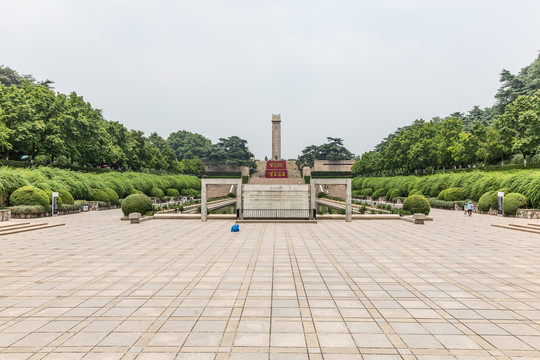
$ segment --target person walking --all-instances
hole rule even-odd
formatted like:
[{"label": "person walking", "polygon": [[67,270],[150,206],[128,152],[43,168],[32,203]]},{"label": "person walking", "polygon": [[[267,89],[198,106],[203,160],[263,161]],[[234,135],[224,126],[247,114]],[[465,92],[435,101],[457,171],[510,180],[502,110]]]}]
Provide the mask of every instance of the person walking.
[{"label": "person walking", "polygon": [[471,216],[473,211],[474,206],[470,200],[467,205],[467,210],[468,216]]}]

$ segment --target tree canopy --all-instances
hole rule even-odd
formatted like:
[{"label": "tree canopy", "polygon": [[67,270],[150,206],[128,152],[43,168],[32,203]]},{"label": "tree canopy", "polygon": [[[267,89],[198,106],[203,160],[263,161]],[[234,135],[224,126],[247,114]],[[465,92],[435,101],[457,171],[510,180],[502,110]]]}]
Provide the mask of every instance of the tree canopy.
[{"label": "tree canopy", "polygon": [[526,166],[528,158],[540,162],[540,55],[534,62],[515,75],[506,70],[502,71],[500,80],[501,85],[495,97],[497,102],[491,107],[482,109],[475,105],[467,114],[455,112],[444,118],[436,117],[429,121],[416,120],[410,125],[401,128],[389,135],[371,151],[364,153],[353,166],[352,171],[358,175],[401,174],[457,167],[479,166],[502,163],[509,160],[516,162],[520,161]]},{"label": "tree canopy", "polygon": [[114,168],[146,171],[150,169],[164,172],[200,175],[204,173],[204,162],[232,162],[248,166],[255,166],[246,141],[236,136],[220,139],[218,143],[214,144],[202,135],[183,130],[172,133],[165,139],[155,132],[147,136],[140,130],[129,130],[119,122],[109,121],[104,118],[101,110],[93,108],[83,97],[74,92],[69,94],[55,93],[51,87],[52,81],[37,82],[32,75],[21,75],[9,67],[0,66],[0,153],[3,158],[17,160],[26,155],[33,161],[94,167],[106,165]]},{"label": "tree canopy", "polygon": [[351,160],[354,156],[343,144],[343,140],[340,138],[327,137],[327,143],[318,146],[314,145],[307,146],[302,152],[297,161],[297,165],[301,167],[306,166],[313,167],[315,160]]}]

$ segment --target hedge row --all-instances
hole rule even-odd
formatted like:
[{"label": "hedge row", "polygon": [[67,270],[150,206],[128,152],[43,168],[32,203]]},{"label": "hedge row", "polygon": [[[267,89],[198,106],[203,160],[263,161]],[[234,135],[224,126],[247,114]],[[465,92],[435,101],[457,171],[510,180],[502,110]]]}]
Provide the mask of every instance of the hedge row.
[{"label": "hedge row", "polygon": [[163,191],[174,188],[180,192],[188,190],[192,193],[196,193],[200,190],[201,182],[197,177],[184,175],[160,175],[130,172],[120,173],[84,173],[80,172],[47,167],[28,169],[1,166],[0,171],[0,194],[10,194],[17,189],[29,184],[47,191],[57,191],[61,189],[68,191],[75,199],[92,199],[92,189],[104,190],[110,188],[115,191],[120,198],[124,198],[135,190],[149,195],[154,187]]},{"label": "hedge row", "polygon": [[531,169],[529,170],[512,170],[496,172],[489,172],[479,171],[463,173],[450,173],[420,176],[371,177],[360,177],[352,179],[353,190],[359,190],[370,189],[374,192],[380,189],[385,189],[384,194],[392,189],[398,189],[401,197],[416,194],[421,194],[427,197],[438,197],[441,191],[452,188],[462,188],[461,199],[470,199],[476,202],[485,192],[506,189],[508,193],[512,192],[522,194],[528,198],[531,207],[540,208],[540,170]]}]

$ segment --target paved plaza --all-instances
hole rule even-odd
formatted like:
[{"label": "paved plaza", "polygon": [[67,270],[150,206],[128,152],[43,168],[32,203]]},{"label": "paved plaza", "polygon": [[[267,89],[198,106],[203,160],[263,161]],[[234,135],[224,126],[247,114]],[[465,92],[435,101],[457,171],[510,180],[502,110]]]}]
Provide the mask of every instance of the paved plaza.
[{"label": "paved plaza", "polygon": [[238,360],[477,359],[540,359],[540,235],[491,227],[492,223],[526,223],[531,221],[482,215],[464,217],[461,212],[432,210],[433,221],[421,226],[402,221],[321,221],[317,224],[240,224],[240,233],[230,233],[232,221],[154,220],[135,225],[121,220],[119,209],[44,219],[50,222],[66,222],[66,226],[0,237],[0,359],[67,359]]}]

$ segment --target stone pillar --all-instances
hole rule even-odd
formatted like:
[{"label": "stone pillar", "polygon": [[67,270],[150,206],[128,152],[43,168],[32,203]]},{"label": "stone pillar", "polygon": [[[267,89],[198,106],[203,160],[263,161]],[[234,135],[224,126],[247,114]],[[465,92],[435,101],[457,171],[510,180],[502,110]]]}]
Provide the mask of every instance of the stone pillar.
[{"label": "stone pillar", "polygon": [[346,222],[351,222],[352,220],[352,183],[351,179],[347,179],[346,184]]},{"label": "stone pillar", "polygon": [[203,222],[207,221],[207,182],[205,178],[203,178],[201,182],[201,221],[203,221]]},{"label": "stone pillar", "polygon": [[280,127],[281,119],[280,114],[274,115],[276,114],[272,114],[272,159],[270,160],[281,160],[281,132]]}]

